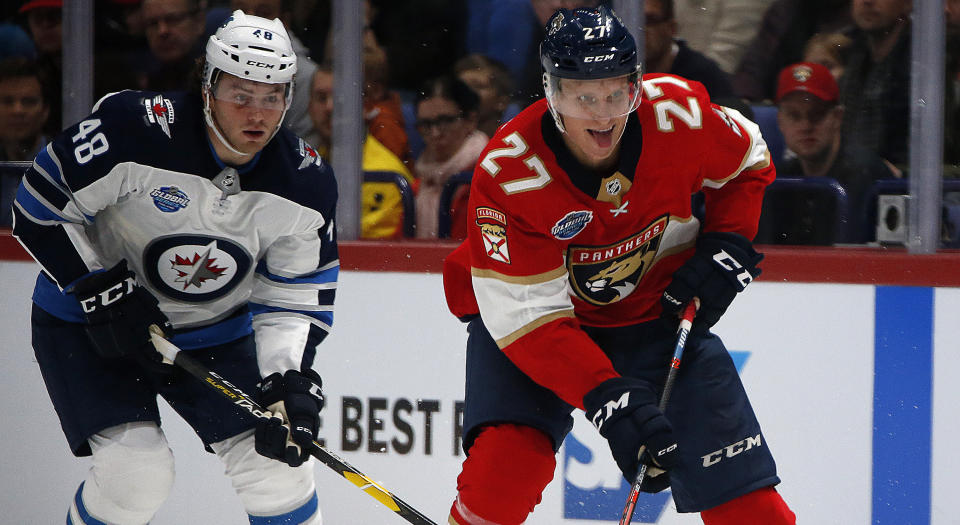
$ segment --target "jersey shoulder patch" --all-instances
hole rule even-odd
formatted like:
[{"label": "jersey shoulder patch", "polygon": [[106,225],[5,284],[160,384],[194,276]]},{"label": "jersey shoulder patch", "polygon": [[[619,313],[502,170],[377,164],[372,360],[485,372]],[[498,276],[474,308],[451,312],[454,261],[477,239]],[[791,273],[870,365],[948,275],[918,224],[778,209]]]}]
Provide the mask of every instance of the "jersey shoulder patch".
[{"label": "jersey shoulder patch", "polygon": [[264,151],[264,155],[259,162],[259,166],[270,166],[269,173],[262,173],[260,177],[264,180],[264,186],[255,189],[270,192],[307,207],[326,213],[334,208],[337,198],[337,185],[331,165],[324,160],[314,148],[286,128],[282,128],[276,135]]}]

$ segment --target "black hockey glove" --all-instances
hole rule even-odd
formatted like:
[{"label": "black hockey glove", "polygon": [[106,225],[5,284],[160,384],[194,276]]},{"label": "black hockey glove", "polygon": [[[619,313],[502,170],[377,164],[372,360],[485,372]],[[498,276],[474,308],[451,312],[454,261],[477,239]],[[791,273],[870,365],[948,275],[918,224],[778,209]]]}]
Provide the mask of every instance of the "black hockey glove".
[{"label": "black hockey glove", "polygon": [[719,320],[739,292],[762,272],[757,266],[764,256],[756,251],[748,239],[739,234],[726,232],[707,232],[698,238],[694,255],[689,259],[673,274],[673,278],[661,297],[662,315],[675,329],[676,321],[684,306],[695,297],[700,298],[700,307],[693,327],[703,330],[710,328]]},{"label": "black hockey glove", "polygon": [[[657,492],[669,486],[668,476],[657,476],[675,465],[678,459],[677,444],[670,424],[657,406],[656,393],[649,383],[634,378],[619,377],[606,380],[584,396],[585,414],[607,441],[617,465],[630,484],[634,482],[642,459],[657,470],[651,469],[641,488],[649,492]],[[645,447],[649,454],[644,452],[641,459],[641,447]]]},{"label": "black hockey glove", "polygon": [[255,447],[257,452],[264,456],[284,462],[295,468],[300,465],[309,457],[313,441],[317,438],[320,422],[319,413],[324,405],[324,398],[321,391],[322,383],[320,376],[312,368],[303,371],[289,370],[283,375],[276,373],[269,375],[260,383],[260,403],[277,417],[259,420],[255,432]]},{"label": "black hockey glove", "polygon": [[86,331],[96,352],[101,356],[107,358],[133,357],[149,367],[162,370],[172,368],[168,365],[161,365],[162,358],[150,341],[149,326],[155,324],[165,332],[170,329],[169,321],[159,308],[157,299],[143,287],[139,286],[133,273],[128,270],[126,262],[122,260],[109,270],[91,275],[76,283],[72,292],[80,302],[86,318]]}]

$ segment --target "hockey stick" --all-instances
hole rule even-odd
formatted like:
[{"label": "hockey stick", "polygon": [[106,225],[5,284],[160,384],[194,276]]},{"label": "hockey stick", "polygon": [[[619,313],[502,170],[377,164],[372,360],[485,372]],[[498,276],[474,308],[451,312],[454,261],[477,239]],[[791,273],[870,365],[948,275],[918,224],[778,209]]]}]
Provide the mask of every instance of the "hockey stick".
[{"label": "hockey stick", "polygon": [[[699,301],[695,298],[686,305],[683,315],[678,327],[677,336],[674,353],[658,407],[663,412],[666,408],[672,390],[674,385],[684,349],[697,309]],[[647,464],[641,463],[639,470],[631,489],[620,518],[619,525],[629,525],[639,496],[641,485],[646,475],[648,468]],[[645,447],[641,447],[638,455],[642,455]]]},{"label": "hockey stick", "polygon": [[[165,338],[158,326],[154,325],[151,328],[151,340],[164,359],[180,367],[219,394],[258,418],[271,418],[271,414],[243,391],[215,372],[209,369]],[[410,523],[416,525],[438,525],[336,455],[322,447],[317,441],[313,441],[310,453],[321,462]]]}]

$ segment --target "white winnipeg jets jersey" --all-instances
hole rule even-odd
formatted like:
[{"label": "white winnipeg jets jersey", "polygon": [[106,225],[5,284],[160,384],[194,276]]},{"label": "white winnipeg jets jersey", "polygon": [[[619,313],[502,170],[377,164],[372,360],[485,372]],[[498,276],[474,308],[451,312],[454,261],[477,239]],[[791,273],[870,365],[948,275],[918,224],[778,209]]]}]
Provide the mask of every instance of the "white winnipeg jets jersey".
[{"label": "white winnipeg jets jersey", "polygon": [[218,159],[207,136],[198,95],[124,91],[102,99],[89,117],[64,131],[39,153],[19,188],[15,205],[15,235],[43,267],[34,296],[37,306],[68,321],[82,321],[83,315],[70,289],[77,280],[125,260],[142,285],[152,292],[175,328],[174,341],[186,348],[213,346],[255,331],[262,373],[310,366],[317,345],[329,331],[339,265],[334,220],[337,191],[333,173],[311,147],[284,128],[248,164],[231,169]]}]

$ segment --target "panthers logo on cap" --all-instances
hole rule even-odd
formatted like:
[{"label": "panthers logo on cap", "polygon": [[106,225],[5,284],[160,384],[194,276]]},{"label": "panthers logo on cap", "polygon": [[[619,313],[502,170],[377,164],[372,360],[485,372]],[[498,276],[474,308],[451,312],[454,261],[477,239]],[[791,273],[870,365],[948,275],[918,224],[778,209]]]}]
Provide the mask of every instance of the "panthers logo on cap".
[{"label": "panthers logo on cap", "polygon": [[809,66],[803,65],[797,65],[793,70],[792,75],[795,80],[802,83],[807,82],[813,74],[813,70]]}]

